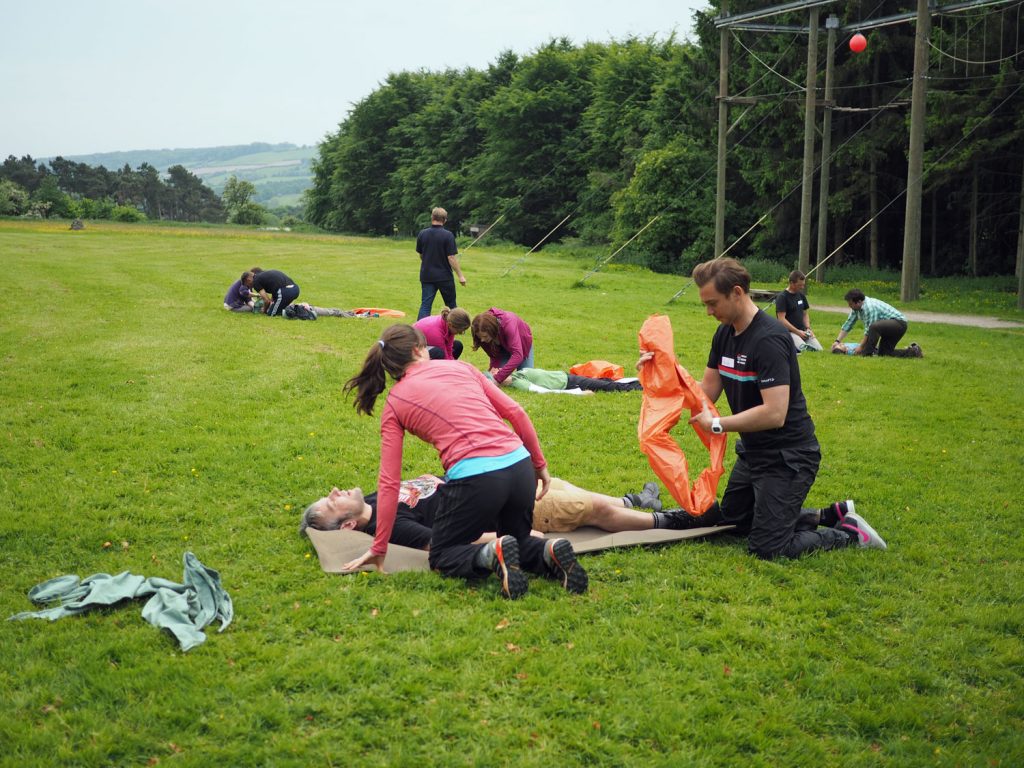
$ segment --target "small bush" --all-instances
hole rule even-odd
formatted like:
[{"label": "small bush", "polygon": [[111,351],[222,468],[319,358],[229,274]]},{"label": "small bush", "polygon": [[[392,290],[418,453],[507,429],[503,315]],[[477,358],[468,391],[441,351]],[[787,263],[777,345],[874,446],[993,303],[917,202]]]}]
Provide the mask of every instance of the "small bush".
[{"label": "small bush", "polygon": [[145,221],[147,218],[145,214],[134,207],[128,206],[115,205],[111,212],[110,218],[115,221],[126,222],[136,222]]}]

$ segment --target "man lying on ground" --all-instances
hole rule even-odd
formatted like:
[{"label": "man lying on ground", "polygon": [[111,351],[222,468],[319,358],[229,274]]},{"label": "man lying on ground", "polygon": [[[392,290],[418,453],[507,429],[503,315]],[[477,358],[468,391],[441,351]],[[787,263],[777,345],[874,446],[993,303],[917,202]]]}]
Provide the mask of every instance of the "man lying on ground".
[{"label": "man lying on ground", "polygon": [[[534,505],[533,530],[543,533],[572,531],[583,526],[592,526],[611,532],[660,528],[675,529],[692,524],[684,512],[640,511],[637,507],[661,509],[657,484],[648,482],[640,493],[618,498],[583,490],[557,478],[552,478],[548,493]],[[423,475],[413,480],[402,481],[398,509],[389,543],[417,549],[428,549],[438,498],[435,492],[444,480],[433,475]],[[365,496],[359,488],[343,490],[334,487],[328,495],[310,504],[303,512],[300,533],[308,527],[326,531],[342,529],[357,530],[373,535],[376,530],[376,492]],[[477,543],[483,543],[494,538],[494,533],[487,533]]]},{"label": "man lying on ground", "polygon": [[580,395],[589,395],[595,392],[618,392],[643,390],[637,378],[631,378],[618,380],[578,376],[571,373],[534,368],[522,368],[511,373],[504,385],[520,390],[538,393],[556,393]]}]

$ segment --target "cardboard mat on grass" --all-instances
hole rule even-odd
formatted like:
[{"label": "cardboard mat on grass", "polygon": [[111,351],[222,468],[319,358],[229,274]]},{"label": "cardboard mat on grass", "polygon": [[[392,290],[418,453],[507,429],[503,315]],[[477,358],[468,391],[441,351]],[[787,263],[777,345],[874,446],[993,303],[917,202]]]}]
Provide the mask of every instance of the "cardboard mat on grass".
[{"label": "cardboard mat on grass", "polygon": [[[715,526],[676,531],[660,529],[611,533],[592,527],[583,527],[568,533],[549,533],[546,538],[566,538],[570,540],[577,554],[618,547],[665,543],[713,535],[731,530],[733,526]],[[350,530],[323,531],[307,527],[306,532],[316,549],[323,571],[330,573],[344,573],[342,565],[362,555],[372,543],[372,537],[362,532]],[[384,572],[415,571],[429,571],[428,552],[397,545],[389,545],[384,565]],[[371,566],[360,570],[372,570]]]}]

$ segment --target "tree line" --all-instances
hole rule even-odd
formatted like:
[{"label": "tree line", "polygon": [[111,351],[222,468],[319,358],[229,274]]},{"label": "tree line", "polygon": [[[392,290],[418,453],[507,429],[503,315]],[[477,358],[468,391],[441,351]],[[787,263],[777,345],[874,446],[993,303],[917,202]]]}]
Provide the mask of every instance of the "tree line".
[{"label": "tree line", "polygon": [[241,224],[263,224],[267,217],[267,210],[252,201],[256,187],[250,182],[230,177],[220,197],[183,165],[172,165],[163,176],[152,164],[143,162],[134,170],[127,164],[112,172],[102,165],[94,166],[57,157],[48,163],[37,162],[29,154],[19,158],[9,155],[0,166],[0,215],[139,221],[149,219],[191,222],[229,222]]},{"label": "tree line", "polygon": [[[445,205],[458,232],[494,224],[489,234],[525,246],[571,239],[611,247],[627,244],[633,257],[658,270],[681,271],[713,255],[714,237],[720,34],[714,23],[720,3],[695,15],[695,40],[640,38],[579,45],[556,38],[525,57],[504,51],[484,70],[397,72],[358,103],[320,146],[306,212],[308,221],[330,230],[370,234],[412,234],[427,223],[431,206]],[[1007,273],[1015,268],[1024,164],[1024,59],[1014,9],[989,8],[935,18],[932,26],[922,232],[922,268],[929,273]],[[870,219],[873,223],[841,249],[836,259],[893,268],[902,260],[904,206],[898,203],[906,188],[909,106],[913,69],[914,28],[905,22],[870,31],[868,51],[854,55],[840,36],[835,52],[827,237],[830,252]],[[736,244],[730,254],[794,262],[798,248],[808,34],[731,29],[728,34],[729,127],[727,165],[726,244]],[[828,6],[843,24],[862,20],[863,8],[853,0]],[[771,17],[771,24],[792,28],[808,24],[806,11]],[[893,0],[882,0],[871,16],[882,17],[906,10]],[[729,2],[730,15],[763,7],[763,2]],[[825,35],[820,35],[818,90],[824,85]]]}]

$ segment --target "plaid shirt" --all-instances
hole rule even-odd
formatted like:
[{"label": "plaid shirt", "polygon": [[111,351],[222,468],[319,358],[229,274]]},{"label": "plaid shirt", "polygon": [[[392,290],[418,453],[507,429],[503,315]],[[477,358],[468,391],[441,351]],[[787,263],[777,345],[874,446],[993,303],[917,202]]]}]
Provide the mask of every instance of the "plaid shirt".
[{"label": "plaid shirt", "polygon": [[857,320],[861,320],[866,333],[870,326],[879,320],[894,319],[906,322],[905,316],[899,311],[887,303],[866,296],[859,310],[852,310],[842,326],[843,331],[848,332],[852,329]]}]

